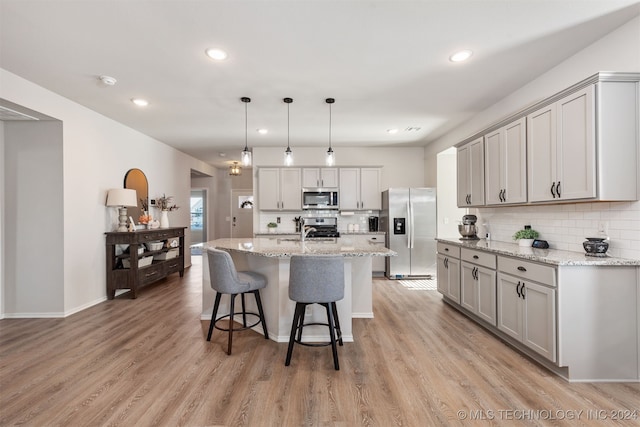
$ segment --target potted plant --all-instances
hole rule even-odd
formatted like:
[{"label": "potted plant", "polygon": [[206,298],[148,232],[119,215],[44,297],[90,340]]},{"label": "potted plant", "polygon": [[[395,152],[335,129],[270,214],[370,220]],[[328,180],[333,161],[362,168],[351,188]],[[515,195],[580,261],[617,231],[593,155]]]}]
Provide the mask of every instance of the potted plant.
[{"label": "potted plant", "polygon": [[530,226],[525,226],[525,228],[516,232],[513,236],[513,239],[518,241],[519,246],[531,247],[534,239],[535,239],[539,236],[538,232],[530,228]]},{"label": "potted plant", "polygon": [[270,233],[274,233],[276,232],[277,224],[278,223],[272,222],[271,222],[267,224],[268,230]]}]

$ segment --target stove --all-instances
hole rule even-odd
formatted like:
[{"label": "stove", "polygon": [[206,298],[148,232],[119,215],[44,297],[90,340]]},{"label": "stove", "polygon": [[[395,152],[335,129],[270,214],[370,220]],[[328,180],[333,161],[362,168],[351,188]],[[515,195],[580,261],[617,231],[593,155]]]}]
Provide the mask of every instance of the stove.
[{"label": "stove", "polygon": [[311,232],[306,236],[309,238],[334,238],[341,237],[337,229],[337,217],[312,217],[310,218],[305,218],[304,221],[305,227],[312,227],[316,230]]}]

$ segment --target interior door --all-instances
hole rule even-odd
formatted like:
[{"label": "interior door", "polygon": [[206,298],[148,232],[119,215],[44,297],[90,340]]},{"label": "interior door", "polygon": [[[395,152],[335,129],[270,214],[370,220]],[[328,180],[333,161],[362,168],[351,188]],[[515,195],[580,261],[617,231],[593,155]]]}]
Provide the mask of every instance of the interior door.
[{"label": "interior door", "polygon": [[232,190],[231,195],[231,220],[231,238],[246,238],[253,237],[253,222],[254,202],[252,190]]}]

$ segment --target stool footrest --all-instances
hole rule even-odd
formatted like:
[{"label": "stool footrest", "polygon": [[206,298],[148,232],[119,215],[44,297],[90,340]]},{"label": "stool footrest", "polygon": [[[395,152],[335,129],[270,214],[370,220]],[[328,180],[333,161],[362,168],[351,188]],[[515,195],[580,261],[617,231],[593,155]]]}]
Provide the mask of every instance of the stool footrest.
[{"label": "stool footrest", "polygon": [[[238,328],[232,328],[233,331],[241,331],[249,329],[261,323],[261,319],[259,313],[249,312],[235,312],[233,316],[246,315],[252,315],[257,317],[257,321],[250,325],[245,326]],[[230,316],[229,314],[217,318],[214,322],[214,328],[218,330],[227,332],[231,329],[227,328],[218,327],[217,322]]]}]

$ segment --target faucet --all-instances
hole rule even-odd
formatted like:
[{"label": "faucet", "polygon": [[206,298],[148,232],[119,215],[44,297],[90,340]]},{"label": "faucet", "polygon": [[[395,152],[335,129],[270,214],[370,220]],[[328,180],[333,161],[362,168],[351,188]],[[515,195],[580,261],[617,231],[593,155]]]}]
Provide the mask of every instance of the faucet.
[{"label": "faucet", "polygon": [[302,217],[300,220],[300,226],[301,234],[300,239],[301,243],[304,243],[305,239],[309,233],[313,231],[318,231],[313,227],[304,225],[304,220]]}]

